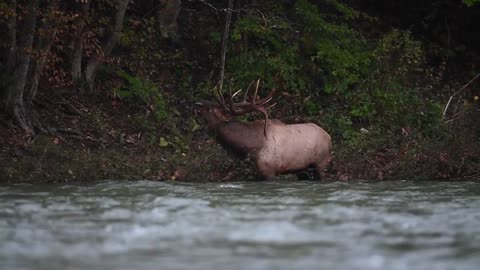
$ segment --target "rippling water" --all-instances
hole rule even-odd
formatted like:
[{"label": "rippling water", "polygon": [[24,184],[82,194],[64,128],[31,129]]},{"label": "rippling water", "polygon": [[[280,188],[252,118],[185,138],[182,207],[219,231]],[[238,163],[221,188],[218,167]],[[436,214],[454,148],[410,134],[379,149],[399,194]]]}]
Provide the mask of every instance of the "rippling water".
[{"label": "rippling water", "polygon": [[335,182],[331,183],[297,182],[182,183],[105,181],[89,184],[66,184],[42,185],[20,184],[0,187],[0,269],[253,269],[480,269],[480,183],[470,182],[447,183],[443,182]]}]

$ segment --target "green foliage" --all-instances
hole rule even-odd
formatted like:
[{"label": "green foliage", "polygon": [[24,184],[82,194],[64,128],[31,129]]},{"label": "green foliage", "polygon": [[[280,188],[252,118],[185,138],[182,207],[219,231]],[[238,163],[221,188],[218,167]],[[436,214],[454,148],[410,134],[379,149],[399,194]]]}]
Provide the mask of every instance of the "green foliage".
[{"label": "green foliage", "polygon": [[[267,87],[271,87],[273,75],[282,70],[284,80],[288,88],[302,90],[306,89],[306,83],[305,79],[298,75],[301,71],[301,67],[299,55],[299,44],[290,42],[291,36],[294,30],[288,21],[271,13],[264,13],[268,17],[268,21],[259,16],[258,12],[250,11],[236,23],[231,35],[234,46],[238,48],[236,53],[228,62],[228,69],[235,72],[231,75],[239,81],[244,82],[259,78],[264,79]],[[247,44],[250,40],[255,43],[254,48]],[[274,5],[273,11],[282,7],[278,5]]]},{"label": "green foliage", "polygon": [[421,71],[425,63],[425,56],[420,42],[413,39],[410,32],[394,29],[394,30],[384,35],[373,52],[373,56],[377,62],[376,66],[383,69],[382,72],[386,72],[390,73],[394,72],[398,75],[403,78],[410,72]]},{"label": "green foliage", "polygon": [[471,7],[479,3],[480,3],[480,0],[462,0],[463,3],[468,6]]},{"label": "green foliage", "polygon": [[153,111],[155,116],[157,120],[165,120],[169,115],[167,106],[163,96],[160,92],[156,85],[150,81],[143,79],[127,73],[123,70],[119,69],[115,72],[117,76],[126,82],[119,87],[114,89],[113,90],[114,95],[119,98],[130,102],[134,102],[141,103],[148,106]]},{"label": "green foliage", "polygon": [[382,37],[378,43],[378,45],[372,53],[374,61],[374,68],[370,76],[365,82],[365,87],[369,93],[373,95],[378,119],[377,121],[383,124],[385,129],[393,124],[400,126],[416,126],[425,128],[424,123],[438,123],[440,113],[438,109],[438,104],[434,101],[425,97],[423,88],[417,84],[419,76],[425,76],[425,55],[421,43],[414,40],[409,32],[397,30],[393,30]]},{"label": "green foliage", "polygon": [[[327,93],[343,93],[360,80],[368,68],[370,61],[366,41],[361,35],[347,24],[347,20],[359,18],[361,13],[335,0],[326,1],[328,6],[343,15],[332,16],[333,12],[321,13],[317,6],[305,0],[296,1],[292,11],[290,7],[275,1],[264,3],[270,7],[260,14],[254,11],[249,12],[238,20],[235,25],[231,37],[235,50],[228,63],[228,70],[233,71],[231,75],[240,81],[248,81],[258,78],[264,78],[267,87],[271,87],[273,75],[281,70],[285,87],[291,93],[305,97],[313,95],[318,97],[321,93],[315,91],[322,89]],[[305,111],[311,115],[317,113],[320,107],[309,102],[309,106]]]},{"label": "green foliage", "polygon": [[235,23],[231,37],[231,52],[227,62],[229,75],[242,83],[262,77],[266,87],[271,87],[273,77],[277,72],[282,71],[285,89],[299,100],[306,100],[297,104],[297,112],[310,119],[321,119],[321,124],[337,138],[349,143],[361,137],[360,128],[366,128],[380,131],[384,134],[392,134],[403,128],[415,128],[426,134],[434,134],[439,125],[440,107],[438,101],[424,95],[425,85],[418,84],[418,78],[425,75],[425,54],[421,43],[413,38],[410,32],[394,29],[377,39],[367,39],[357,26],[358,21],[370,23],[376,20],[336,0],[328,0],[320,7],[309,0],[299,0],[292,6],[276,1],[266,1],[265,6],[261,13],[256,11],[248,12]]},{"label": "green foliage", "polygon": [[339,93],[347,91],[353,84],[358,83],[369,64],[369,57],[366,42],[362,35],[349,26],[343,19],[359,17],[358,12],[341,4],[336,1],[327,1],[335,8],[340,8],[339,11],[345,14],[345,18],[335,16],[331,18],[325,14],[320,13],[318,8],[314,5],[305,0],[297,1],[295,8],[296,14],[304,26],[301,30],[303,33],[302,41],[305,52],[314,65],[315,76],[322,78],[324,91],[328,93],[337,92]]}]

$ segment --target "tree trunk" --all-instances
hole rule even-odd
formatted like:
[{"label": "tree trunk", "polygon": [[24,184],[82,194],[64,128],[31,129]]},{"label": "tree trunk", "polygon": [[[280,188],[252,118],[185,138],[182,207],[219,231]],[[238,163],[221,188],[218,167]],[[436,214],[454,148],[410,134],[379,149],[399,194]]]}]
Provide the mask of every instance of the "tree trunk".
[{"label": "tree trunk", "polygon": [[159,0],[159,8],[157,14],[157,18],[159,25],[159,29],[161,34],[163,38],[169,38],[176,42],[178,39],[178,29],[177,18],[181,5],[181,0]]},{"label": "tree trunk", "polygon": [[123,23],[124,17],[128,4],[131,0],[119,0],[117,3],[117,8],[113,20],[113,28],[108,34],[105,39],[103,46],[103,55],[92,55],[87,64],[85,71],[85,78],[87,82],[90,89],[94,89],[94,83],[97,70],[102,58],[108,57],[111,53],[123,28]]},{"label": "tree trunk", "polygon": [[13,16],[9,19],[8,23],[9,43],[9,48],[7,58],[7,72],[11,73],[14,67],[16,59],[16,44],[17,40],[16,29],[16,0],[11,0],[10,3],[10,8],[13,12]]},{"label": "tree trunk", "polygon": [[79,42],[75,42],[72,55],[71,64],[71,74],[73,81],[79,81],[77,80],[81,79],[82,67],[83,45],[82,42],[80,40]]},{"label": "tree trunk", "polygon": [[33,128],[30,122],[30,117],[25,110],[24,96],[25,86],[27,82],[27,77],[29,69],[30,63],[32,46],[35,34],[35,29],[36,25],[39,0],[33,0],[29,8],[29,11],[24,20],[24,26],[22,30],[22,35],[19,41],[19,48],[17,48],[16,66],[14,73],[14,81],[8,90],[8,94],[6,104],[7,111],[9,112],[20,127],[28,134],[34,134]]},{"label": "tree trunk", "polygon": [[33,100],[36,97],[40,77],[41,77],[45,63],[49,54],[52,45],[55,39],[56,33],[55,24],[55,20],[53,12],[58,9],[59,0],[51,0],[48,9],[46,13],[48,17],[40,28],[39,33],[42,33],[37,36],[35,51],[38,54],[37,58],[32,61],[30,77],[29,83],[27,85],[24,96],[26,112],[29,114],[31,113],[31,107]]},{"label": "tree trunk", "polygon": [[81,79],[82,69],[83,45],[83,38],[82,34],[86,24],[86,19],[88,15],[90,8],[90,1],[86,1],[86,2],[82,4],[80,16],[77,21],[75,25],[75,30],[72,42],[73,48],[71,58],[71,74],[73,81],[77,81]]},{"label": "tree trunk", "polygon": [[222,40],[221,52],[220,69],[220,85],[219,83],[220,92],[222,91],[223,87],[225,69],[226,53],[227,45],[230,27],[233,7],[233,0],[229,0],[226,18],[225,27]]}]

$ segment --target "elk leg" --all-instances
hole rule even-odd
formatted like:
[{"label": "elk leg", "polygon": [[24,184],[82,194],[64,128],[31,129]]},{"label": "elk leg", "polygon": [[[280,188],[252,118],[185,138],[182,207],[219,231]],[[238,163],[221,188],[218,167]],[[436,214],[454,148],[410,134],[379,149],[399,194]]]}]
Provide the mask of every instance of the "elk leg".
[{"label": "elk leg", "polygon": [[321,170],[317,167],[316,167],[313,173],[314,180],[322,180],[324,178],[324,174],[323,171],[319,171]]},{"label": "elk leg", "polygon": [[272,181],[276,178],[273,176],[268,176],[260,175],[260,178],[258,178],[262,181]]},{"label": "elk leg", "polygon": [[275,173],[273,172],[264,172],[260,171],[260,178],[263,180],[270,181],[275,179]]},{"label": "elk leg", "polygon": [[325,170],[329,162],[329,160],[327,159],[325,159],[315,165],[316,169],[315,177],[320,180],[324,178],[325,174]]},{"label": "elk leg", "polygon": [[265,163],[258,161],[256,163],[258,171],[262,179],[267,180],[272,180],[274,179],[276,175],[275,170],[267,163]]},{"label": "elk leg", "polygon": [[312,180],[311,175],[308,169],[306,170],[304,170],[296,173],[296,176],[298,180],[306,181],[307,180]]},{"label": "elk leg", "polygon": [[317,168],[315,164],[312,164],[304,170],[296,172],[297,179],[300,180],[313,181],[320,180],[320,176],[318,172],[317,173]]}]

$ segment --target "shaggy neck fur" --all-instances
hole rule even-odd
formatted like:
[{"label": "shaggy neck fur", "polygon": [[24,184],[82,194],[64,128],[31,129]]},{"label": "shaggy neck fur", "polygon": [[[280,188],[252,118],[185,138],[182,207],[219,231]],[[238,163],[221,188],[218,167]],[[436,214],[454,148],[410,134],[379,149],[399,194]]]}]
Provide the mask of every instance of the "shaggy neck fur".
[{"label": "shaggy neck fur", "polygon": [[234,119],[230,121],[218,124],[216,128],[214,128],[221,144],[225,149],[233,153],[238,157],[245,158],[247,154],[255,154],[265,145],[265,138],[263,132],[263,121],[257,122],[259,121],[245,123]]}]

